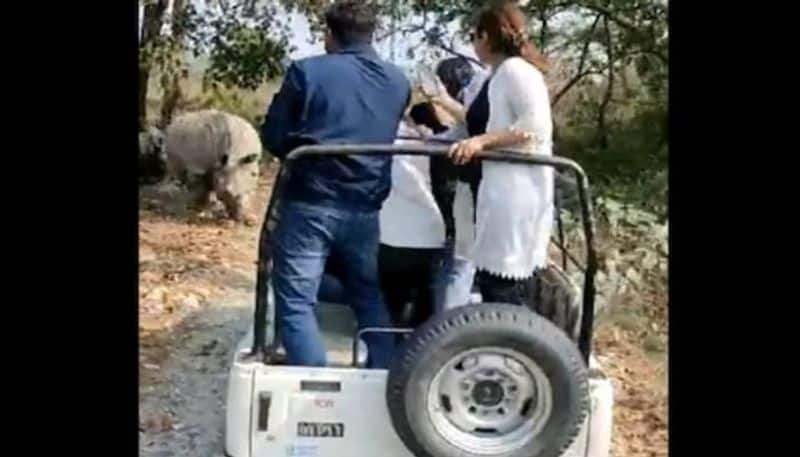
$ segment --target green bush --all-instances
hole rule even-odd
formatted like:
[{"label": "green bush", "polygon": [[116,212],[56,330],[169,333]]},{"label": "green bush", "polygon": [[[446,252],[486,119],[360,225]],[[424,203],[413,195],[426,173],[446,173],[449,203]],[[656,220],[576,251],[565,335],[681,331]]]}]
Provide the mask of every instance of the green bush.
[{"label": "green bush", "polygon": [[665,100],[652,101],[640,95],[610,106],[607,115],[607,147],[601,147],[597,125],[598,101],[596,96],[581,96],[562,118],[557,139],[557,153],[575,159],[585,168],[596,194],[609,196],[654,212],[660,216],[666,216],[668,153],[667,109]]}]

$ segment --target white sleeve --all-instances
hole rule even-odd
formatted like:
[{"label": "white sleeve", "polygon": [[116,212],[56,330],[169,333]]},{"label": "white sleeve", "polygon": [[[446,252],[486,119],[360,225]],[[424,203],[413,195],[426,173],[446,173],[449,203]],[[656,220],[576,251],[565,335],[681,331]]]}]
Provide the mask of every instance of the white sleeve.
[{"label": "white sleeve", "polygon": [[543,76],[535,67],[518,57],[504,65],[504,71],[497,74],[499,84],[511,110],[512,120],[509,129],[516,130],[533,134],[533,141],[537,143],[551,141],[552,128],[549,96]]},{"label": "white sleeve", "polygon": [[[431,196],[431,189],[429,165],[429,157],[421,156],[410,156],[396,155],[392,157],[392,185],[391,192],[408,200],[424,206],[434,197]],[[408,144],[415,143],[409,141]]]}]

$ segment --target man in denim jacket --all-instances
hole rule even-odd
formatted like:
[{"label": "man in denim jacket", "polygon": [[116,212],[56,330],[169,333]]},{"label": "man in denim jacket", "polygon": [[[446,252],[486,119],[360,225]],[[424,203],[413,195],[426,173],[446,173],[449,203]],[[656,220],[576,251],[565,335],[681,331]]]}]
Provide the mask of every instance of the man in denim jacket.
[{"label": "man in denim jacket", "polygon": [[[279,333],[290,365],[321,366],[326,365],[326,354],[314,312],[319,286],[327,259],[331,255],[342,268],[342,280],[360,327],[389,327],[391,323],[380,293],[377,270],[377,255],[379,236],[378,213],[389,192],[391,175],[391,156],[351,156],[307,159],[293,167],[280,205],[278,222],[273,233],[273,284]],[[282,160],[295,147],[310,144],[392,144],[400,121],[410,99],[410,84],[400,69],[380,59],[371,44],[377,20],[374,6],[363,1],[339,0],[326,11],[326,54],[297,61],[288,68],[282,87],[271,103],[262,128],[262,140],[267,150]],[[364,337],[369,351],[368,367],[387,368],[391,355],[394,336],[383,334],[369,334]]]}]

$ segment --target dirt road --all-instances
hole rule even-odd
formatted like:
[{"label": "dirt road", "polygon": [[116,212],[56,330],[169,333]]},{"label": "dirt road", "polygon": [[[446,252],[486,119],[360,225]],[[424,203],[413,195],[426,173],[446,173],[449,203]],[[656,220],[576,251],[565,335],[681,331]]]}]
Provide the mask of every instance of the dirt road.
[{"label": "dirt road", "polygon": [[187,318],[181,325],[181,336],[173,347],[168,349],[169,355],[158,368],[160,382],[140,387],[140,414],[145,420],[140,435],[140,457],[188,456],[207,457],[222,456],[224,425],[224,402],[228,367],[233,347],[243,335],[251,311],[252,295],[244,292],[239,295],[232,295],[223,301],[209,304],[208,308]]},{"label": "dirt road", "polygon": [[[257,227],[232,224],[215,218],[211,215],[199,216],[186,211],[185,204],[171,188],[144,188],[140,194],[140,457],[188,456],[197,457],[217,457],[223,455],[225,400],[227,374],[234,346],[241,339],[251,321],[254,297]],[[274,173],[267,172],[252,211],[257,214],[263,213]]]}]

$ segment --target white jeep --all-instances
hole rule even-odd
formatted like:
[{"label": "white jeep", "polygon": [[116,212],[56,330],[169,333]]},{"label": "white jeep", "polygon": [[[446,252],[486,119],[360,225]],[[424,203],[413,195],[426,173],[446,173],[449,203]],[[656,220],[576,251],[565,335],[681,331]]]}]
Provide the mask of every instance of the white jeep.
[{"label": "white jeep", "polygon": [[[269,236],[275,224],[287,169],[297,160],[308,155],[376,154],[446,154],[446,146],[416,145],[305,146],[293,151],[287,158],[275,184],[261,236],[254,326],[233,354],[227,397],[225,453],[232,457],[609,457],[612,414],[612,386],[590,353],[594,312],[595,253],[592,245],[593,225],[586,176],[578,165],[564,158],[500,152],[484,152],[481,158],[550,167],[573,172],[577,180],[586,247],[583,288],[579,290],[565,273],[567,254],[561,237],[553,242],[562,249],[564,270],[553,264],[537,277],[537,302],[533,309],[497,303],[473,303],[438,314],[417,329],[357,329],[351,310],[342,304],[319,303],[317,311],[330,362],[327,367],[300,367],[283,365],[276,333],[270,281],[271,261]],[[389,370],[364,369],[365,351],[360,337],[366,332],[390,332],[407,334]]]}]

